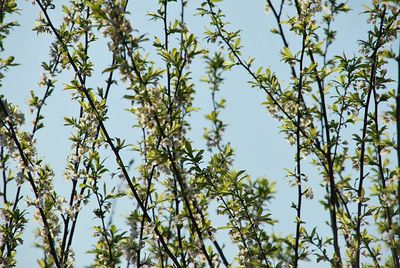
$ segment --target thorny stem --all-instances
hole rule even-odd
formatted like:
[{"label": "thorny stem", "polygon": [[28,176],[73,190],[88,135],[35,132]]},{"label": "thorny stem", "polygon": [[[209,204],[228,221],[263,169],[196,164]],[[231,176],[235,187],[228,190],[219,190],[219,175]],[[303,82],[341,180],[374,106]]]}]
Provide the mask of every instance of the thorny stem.
[{"label": "thorny stem", "polygon": [[[217,114],[217,109],[215,97],[215,92],[218,86],[216,81],[211,81],[212,85],[211,95],[213,108],[213,112]],[[213,243],[219,254],[225,266],[228,267],[229,263],[226,258],[225,254],[224,254],[222,249],[218,242],[219,241],[214,240]],[[217,126],[216,122],[213,121],[213,126],[217,136],[216,138],[217,140],[216,146],[221,153],[223,150],[220,143],[221,135],[219,132],[218,126]],[[194,201],[194,205],[202,219],[203,225],[205,224],[205,219],[204,214],[202,210],[198,205],[195,199]],[[217,71],[218,70],[214,69],[213,71],[213,75],[215,78]],[[208,233],[211,237],[212,233],[213,232],[209,231],[208,232]]]},{"label": "thorny stem", "polygon": [[[325,43],[325,48],[323,54],[323,66],[326,66],[327,60],[327,52],[331,42],[328,35],[329,35],[331,24],[331,19],[329,19],[329,20],[327,23],[327,35]],[[321,114],[320,118],[321,130],[321,135],[322,143],[324,143],[324,121]],[[321,80],[322,87],[325,88],[324,78],[322,78]],[[322,104],[321,102],[321,110],[323,109]],[[333,158],[333,164],[334,162],[334,156]]]},{"label": "thorny stem", "polygon": [[[210,267],[214,267],[214,265],[205,247],[202,232],[199,227],[192,211],[190,203],[186,193],[186,186],[184,182],[180,172],[177,166],[176,165],[176,161],[169,147],[167,147],[167,151],[169,159],[171,160],[171,164],[173,172],[175,175],[178,181],[180,187],[187,211],[197,234],[199,239],[201,243],[201,247],[204,254]],[[162,136],[166,136],[164,135],[162,131]]]},{"label": "thorny stem", "polygon": [[[50,91],[51,85],[52,84],[48,83],[45,93],[41,101],[37,110],[36,116],[34,121],[34,125],[32,131],[31,137],[32,139],[34,135],[38,129],[38,124],[40,120],[40,115],[42,107],[43,107],[46,100],[50,95]],[[58,54],[58,56],[55,63],[53,68],[53,72],[55,71],[59,63],[59,59],[60,57]]]},{"label": "thorny stem", "polygon": [[[193,213],[188,202],[184,196],[184,201],[187,208],[189,212],[189,216],[194,226],[196,232],[200,239],[202,244],[202,248],[205,255],[210,266],[213,267],[212,261],[208,255],[207,251],[204,245],[203,239],[199,228],[196,223],[195,219],[191,214]],[[164,1],[164,14],[163,18],[165,41],[165,50],[169,51],[168,50],[168,41],[169,33],[167,23],[167,5],[168,1]],[[171,79],[170,72],[169,63],[167,63],[167,91],[169,107],[168,111],[171,117],[172,108],[171,97]],[[218,242],[216,241],[212,241],[217,250],[226,268],[229,264]],[[187,61],[185,56],[182,66],[178,71],[178,77],[174,94],[174,98],[179,88],[182,75],[183,69]],[[175,174],[174,179],[178,179],[181,189],[182,196],[186,195],[186,186],[179,179],[179,175]],[[173,161],[172,166],[174,170],[174,168],[177,170],[175,166],[175,160],[173,160],[174,156],[169,147],[167,149],[171,161]],[[184,12],[184,6],[186,2],[182,1],[181,5],[181,23],[183,26]],[[203,212],[199,209],[197,204],[194,199],[193,204],[194,207],[200,215],[203,220],[204,218]],[[157,115],[154,115],[162,136],[166,137],[162,130],[161,126],[158,119],[157,120]],[[179,201],[176,196],[175,201],[179,213]],[[180,237],[180,233],[179,226],[177,226],[178,230],[178,234],[179,244],[181,245]],[[183,37],[181,33],[181,44]],[[149,101],[150,105],[152,105],[150,99]],[[173,150],[174,145],[172,145]],[[141,79],[139,75],[139,79]],[[172,120],[170,123],[172,124]]]}]

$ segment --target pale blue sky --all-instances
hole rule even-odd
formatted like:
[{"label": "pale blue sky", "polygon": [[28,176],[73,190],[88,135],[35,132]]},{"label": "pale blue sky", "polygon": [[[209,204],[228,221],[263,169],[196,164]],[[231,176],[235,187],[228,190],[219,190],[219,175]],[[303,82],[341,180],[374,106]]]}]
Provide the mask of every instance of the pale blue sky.
[{"label": "pale blue sky", "polygon": [[[277,122],[267,114],[261,104],[265,98],[265,93],[251,88],[247,82],[250,77],[239,67],[225,74],[225,81],[221,94],[227,101],[227,107],[222,116],[228,124],[225,139],[231,142],[236,151],[236,168],[246,170],[252,177],[265,176],[276,182],[278,192],[270,208],[273,215],[281,221],[274,230],[284,234],[295,233],[294,212],[289,205],[296,200],[296,191],[288,186],[285,169],[294,169],[294,151],[284,140],[279,131]],[[30,90],[35,89],[40,97],[44,92],[37,86],[41,72],[40,64],[48,58],[48,46],[53,36],[37,35],[31,31],[35,18],[39,13],[39,7],[23,0],[17,1],[22,13],[15,18],[21,26],[12,31],[5,44],[5,55],[14,55],[20,66],[12,68],[7,74],[1,92],[10,101],[21,106],[22,111],[27,111],[24,100],[29,97]],[[282,79],[288,81],[289,69],[280,61],[279,52],[282,46],[279,36],[270,34],[269,30],[276,25],[272,15],[266,16],[264,12],[264,1],[258,0],[248,1],[231,0],[225,1],[221,5],[233,29],[242,29],[243,57],[254,56],[256,60],[254,66],[270,66]],[[67,156],[70,152],[70,143],[67,139],[72,130],[64,125],[63,117],[67,115],[78,115],[79,105],[70,101],[70,93],[63,90],[63,85],[72,77],[70,73],[65,73],[60,78],[52,97],[48,99],[44,112],[46,127],[38,132],[38,152],[56,171],[57,187],[61,192],[66,186],[62,176]],[[356,45],[357,40],[366,38],[366,16],[361,13],[361,4],[369,2],[352,0],[349,4],[353,10],[347,15],[339,17],[331,26],[338,31],[337,41],[330,50],[330,55],[345,52],[351,55],[359,50]],[[121,82],[118,87],[112,89],[109,101],[109,119],[106,124],[112,136],[126,138],[128,142],[135,143],[139,136],[137,131],[130,128],[134,123],[133,117],[123,110],[128,107],[128,102],[121,97],[126,93]],[[202,109],[191,116],[192,128],[191,136],[197,148],[205,147],[202,139],[203,129],[207,124],[203,115],[211,109],[208,87],[198,81],[204,73],[204,65],[192,65],[193,78],[197,85],[196,106]],[[324,211],[316,200],[322,197],[323,190],[319,185],[320,179],[315,169],[306,165],[310,180],[309,185],[317,188],[315,199],[304,203],[304,219],[310,226],[318,226],[322,233],[329,234],[329,228],[324,222],[328,217],[328,213]],[[90,226],[94,218],[90,208],[85,208],[81,214],[80,222],[73,247],[76,254],[76,267],[82,267],[90,263],[91,255],[85,254],[92,242]],[[132,25],[142,33],[147,33],[150,39],[160,34],[161,23],[149,21],[145,12],[156,9],[157,1],[145,1],[131,0],[128,8],[132,14]],[[88,51],[96,62],[94,77],[88,81],[92,87],[104,85],[105,76],[101,76],[101,71],[111,63],[111,55],[105,51],[105,43],[102,42]],[[38,256],[38,252],[32,248],[33,239],[32,230],[33,223],[29,223],[24,236],[25,243],[18,251],[19,267],[32,267],[32,260]],[[208,25],[208,19],[192,15],[198,1],[190,1],[187,16],[188,29],[203,37],[204,25]],[[131,206],[128,202],[117,204],[117,215],[121,223],[125,222],[122,216],[127,215]],[[54,19],[60,14],[56,11],[49,13]],[[125,152],[124,156],[127,163],[131,152]],[[107,162],[115,168],[112,156]],[[154,55],[149,55],[154,61],[160,62]],[[30,193],[30,188],[25,188],[25,194]],[[151,42],[148,42],[149,49],[151,53]],[[318,267],[329,267],[325,264]]]}]

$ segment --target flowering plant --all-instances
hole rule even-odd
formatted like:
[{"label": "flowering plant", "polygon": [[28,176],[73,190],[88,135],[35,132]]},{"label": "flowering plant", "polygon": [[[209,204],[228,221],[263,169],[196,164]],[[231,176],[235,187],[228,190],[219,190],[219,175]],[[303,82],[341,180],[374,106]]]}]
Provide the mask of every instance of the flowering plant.
[{"label": "flowering plant", "polygon": [[[48,62],[42,62],[43,73],[39,83],[43,93],[33,89],[27,103],[30,116],[0,94],[0,158],[1,178],[0,264],[3,268],[16,266],[26,226],[31,219],[38,221],[35,246],[44,253],[37,261],[40,267],[75,267],[74,241],[80,240],[75,233],[80,226],[83,208],[92,208],[94,246],[87,252],[93,255],[91,267],[248,267],[297,267],[303,263],[325,262],[333,267],[400,267],[400,87],[388,70],[389,64],[400,66],[399,56],[392,48],[400,25],[398,1],[373,1],[365,10],[371,27],[365,40],[359,41],[359,53],[350,57],[344,53],[332,56],[329,50],[335,41],[334,19],[350,11],[345,0],[265,0],[265,12],[277,22],[271,31],[283,43],[279,54],[291,75],[283,77],[270,67],[254,68],[256,58],[245,59],[239,30],[229,25],[221,0],[189,1],[157,0],[157,8],[147,15],[162,31],[154,38],[139,32],[131,15],[128,0],[75,0],[62,4],[49,0],[34,0],[32,9],[40,11],[33,31],[52,38]],[[293,230],[282,235],[274,231],[279,215],[271,215],[270,204],[275,195],[275,182],[264,177],[253,178],[243,170],[236,170],[234,147],[224,136],[228,124],[222,118],[227,101],[220,96],[226,73],[235,68],[247,75],[251,87],[260,89],[265,95],[263,106],[280,125],[280,131],[294,149],[294,168],[286,173],[290,184],[298,192],[292,204],[295,214]],[[60,178],[51,166],[51,159],[42,157],[37,145],[38,133],[46,131],[44,110],[61,84],[57,80],[62,80],[73,104],[78,105],[78,116],[65,115],[64,124],[71,132],[71,150],[63,171],[67,188],[57,186]],[[110,99],[112,88],[122,88],[131,120],[135,122],[131,130],[139,139],[130,143],[109,124],[113,108]],[[209,87],[211,110],[205,117],[209,125],[204,131],[204,149],[192,140],[190,116],[197,110],[194,106],[199,87]],[[19,11],[16,0],[0,0],[0,51],[6,50],[6,39],[18,23],[12,20]],[[304,221],[304,199],[320,202],[326,211],[330,233],[319,232],[318,223]],[[203,38],[192,31],[187,17],[190,12],[209,21]],[[0,58],[0,81],[4,80],[16,64],[13,56]],[[103,68],[93,52],[104,40],[111,59]],[[116,202],[124,202],[126,226],[116,219],[115,210]],[[192,76],[198,63],[206,70],[200,83]],[[321,188],[311,188],[309,178],[319,181]],[[104,84],[96,73],[99,67],[106,79]],[[228,230],[229,238],[221,239],[220,231]],[[323,191],[323,199],[315,200],[316,191]],[[216,225],[217,217],[224,219],[221,228]],[[57,20],[54,10],[62,12],[62,19]],[[25,117],[33,117],[32,126],[25,122]],[[317,172],[310,172],[309,163],[316,167]],[[236,248],[234,254],[225,246]]]}]

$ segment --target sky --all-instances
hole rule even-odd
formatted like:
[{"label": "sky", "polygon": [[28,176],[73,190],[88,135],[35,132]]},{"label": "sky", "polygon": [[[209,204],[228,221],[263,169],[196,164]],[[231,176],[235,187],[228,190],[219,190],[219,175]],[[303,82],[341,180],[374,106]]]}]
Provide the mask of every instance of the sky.
[{"label": "sky", "polygon": [[[261,104],[265,99],[265,94],[247,84],[250,78],[243,69],[236,68],[224,74],[225,79],[220,95],[227,100],[226,108],[221,115],[228,125],[225,135],[225,140],[231,142],[236,154],[235,169],[245,169],[253,178],[264,176],[277,183],[277,194],[270,206],[271,213],[281,221],[274,230],[283,234],[294,233],[295,229],[294,217],[295,212],[289,205],[296,200],[296,190],[289,187],[285,169],[294,169],[294,151],[279,132],[279,124],[269,116]],[[13,55],[20,65],[11,69],[7,74],[0,92],[11,102],[20,106],[22,111],[28,111],[25,101],[29,96],[31,90],[35,90],[40,97],[44,91],[38,87],[41,73],[40,63],[48,59],[48,46],[55,37],[47,35],[37,35],[31,30],[40,8],[29,1],[17,0],[21,13],[14,17],[20,25],[12,31],[5,43],[5,55]],[[224,11],[232,29],[242,29],[243,57],[252,56],[256,58],[254,66],[269,66],[284,80],[288,81],[290,70],[280,60],[279,52],[282,46],[279,36],[273,35],[268,31],[276,25],[271,14],[266,15],[264,11],[265,2],[260,0],[247,1],[231,0],[222,2],[220,6]],[[70,101],[70,93],[63,90],[63,86],[72,76],[70,71],[60,76],[54,94],[49,98],[43,111],[45,118],[45,128],[37,133],[38,153],[55,169],[57,190],[69,189],[67,184],[62,179],[67,155],[71,152],[68,138],[72,130],[64,125],[64,116],[78,114],[79,104]],[[357,40],[365,39],[368,25],[361,5],[369,2],[350,0],[349,4],[352,9],[346,16],[339,16],[332,27],[338,31],[337,40],[330,50],[330,55],[345,53],[351,55],[358,52]],[[126,92],[122,83],[111,91],[109,102],[109,120],[105,123],[112,136],[124,138],[130,143],[134,143],[140,138],[131,128],[135,121],[125,110],[129,104],[123,97]],[[200,78],[204,73],[204,65],[195,63],[192,70],[194,82],[198,85],[194,104],[201,109],[191,116],[192,129],[190,136],[197,148],[204,148],[203,130],[207,125],[203,115],[211,110],[211,99],[206,85],[199,82]],[[310,179],[309,185],[317,188],[315,199],[304,203],[304,220],[311,226],[317,225],[322,233],[329,234],[329,227],[324,223],[329,217],[316,200],[322,197],[323,190],[319,185],[320,178],[314,168],[305,164]],[[160,22],[150,21],[146,13],[157,8],[157,1],[146,1],[130,0],[128,9],[131,13],[133,27],[141,33],[147,33],[150,39],[160,34]],[[76,267],[83,267],[89,264],[92,256],[85,253],[90,247],[92,242],[90,226],[94,217],[89,206],[83,210],[73,247],[76,254]],[[95,58],[96,65],[93,78],[88,81],[93,85],[104,85],[105,76],[100,73],[111,61],[111,55],[107,53],[104,39],[88,52]],[[39,252],[31,246],[35,239],[31,233],[35,223],[30,222],[24,235],[24,243],[19,249],[17,254],[19,263],[17,267],[31,267],[33,258],[37,257]],[[208,19],[193,15],[198,1],[189,1],[186,19],[189,29],[200,37],[201,42],[208,46],[203,38],[205,27],[209,23]],[[118,220],[121,224],[125,224],[124,215],[126,217],[130,203],[116,203]],[[55,10],[49,14],[53,19],[60,16],[60,6],[57,2]],[[123,152],[127,160],[131,156],[130,152]],[[312,267],[328,267],[327,264],[314,265]],[[24,194],[29,195],[31,190],[26,187]],[[226,239],[226,234],[220,234],[221,239]],[[151,54],[155,61],[160,61]]]}]

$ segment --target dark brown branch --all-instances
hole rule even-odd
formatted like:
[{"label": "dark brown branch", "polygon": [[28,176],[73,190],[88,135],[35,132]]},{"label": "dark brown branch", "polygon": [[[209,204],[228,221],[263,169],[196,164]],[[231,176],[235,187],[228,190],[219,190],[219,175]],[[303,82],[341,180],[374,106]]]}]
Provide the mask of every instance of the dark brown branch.
[{"label": "dark brown branch", "polygon": [[[120,167],[126,181],[139,206],[143,212],[146,216],[147,220],[150,222],[152,221],[145,208],[144,204],[131,180],[126,168],[120,155],[118,150],[115,146],[102,120],[102,118],[97,109],[94,101],[90,95],[87,89],[83,86],[84,82],[79,70],[69,52],[67,47],[62,38],[58,32],[55,28],[45,8],[39,0],[35,1],[40,7],[53,33],[57,38],[60,43],[67,54],[68,60],[76,74],[81,85],[80,91],[84,94],[88,101],[90,106],[99,122],[100,128],[105,137],[106,140],[115,156],[117,164]],[[155,226],[154,230],[160,241],[164,249],[173,261],[177,267],[181,267],[179,263],[174,255],[169,248],[164,239],[157,226]]]}]

